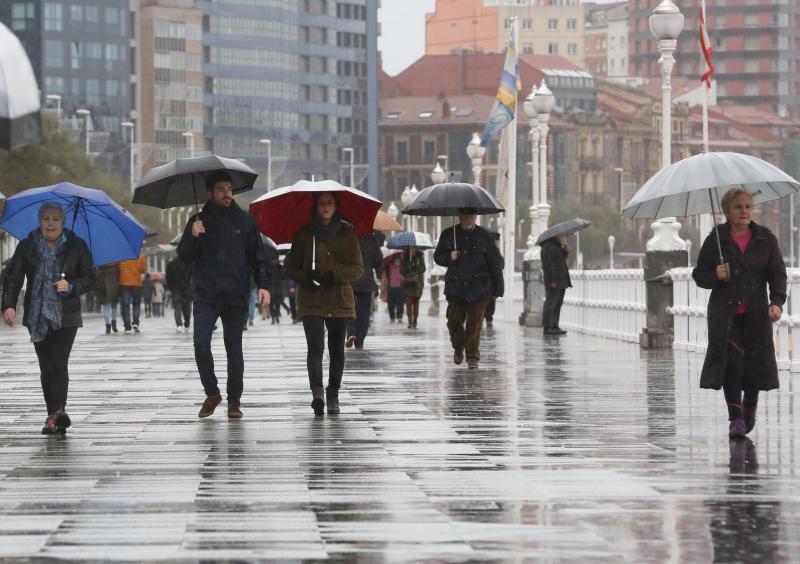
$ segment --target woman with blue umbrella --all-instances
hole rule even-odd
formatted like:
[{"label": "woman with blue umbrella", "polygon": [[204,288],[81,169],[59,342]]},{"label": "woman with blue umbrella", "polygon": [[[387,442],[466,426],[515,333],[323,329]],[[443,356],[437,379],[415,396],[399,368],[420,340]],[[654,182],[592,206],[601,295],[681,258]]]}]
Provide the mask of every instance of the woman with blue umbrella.
[{"label": "woman with blue umbrella", "polygon": [[40,365],[41,383],[48,414],[41,434],[64,434],[71,423],[66,408],[69,378],[68,373],[69,358],[78,328],[82,325],[80,296],[94,285],[95,267],[86,242],[64,226],[66,216],[64,208],[56,202],[44,202],[38,208],[39,226],[19,243],[4,278],[2,300],[3,319],[6,324],[13,327],[16,319],[16,308],[23,281],[27,278],[23,324],[28,328]]}]

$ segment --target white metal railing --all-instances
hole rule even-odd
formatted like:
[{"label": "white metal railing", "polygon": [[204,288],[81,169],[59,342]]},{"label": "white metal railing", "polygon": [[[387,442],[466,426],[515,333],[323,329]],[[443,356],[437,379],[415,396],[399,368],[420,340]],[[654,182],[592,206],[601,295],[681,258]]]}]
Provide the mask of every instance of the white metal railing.
[{"label": "white metal railing", "polygon": [[643,269],[609,269],[602,270],[570,271],[573,286],[566,294],[560,320],[563,327],[589,334],[632,342],[638,342],[640,333],[646,325],[646,295]]}]

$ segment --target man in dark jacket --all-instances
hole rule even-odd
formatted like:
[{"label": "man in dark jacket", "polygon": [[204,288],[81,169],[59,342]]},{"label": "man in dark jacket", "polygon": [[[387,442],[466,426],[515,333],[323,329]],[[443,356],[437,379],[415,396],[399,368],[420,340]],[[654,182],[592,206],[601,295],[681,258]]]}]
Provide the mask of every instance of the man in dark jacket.
[{"label": "man in dark jacket", "polygon": [[496,246],[492,235],[485,229],[476,225],[476,214],[474,209],[462,209],[459,218],[459,224],[454,228],[445,229],[440,236],[434,255],[435,263],[447,268],[444,293],[448,301],[447,316],[448,328],[454,352],[454,362],[461,365],[465,351],[469,369],[478,369],[480,337],[485,309],[490,299],[502,296],[504,291],[503,270],[503,258]]},{"label": "man in dark jacket", "polygon": [[356,306],[356,318],[348,322],[346,347],[350,348],[355,345],[355,349],[362,349],[368,332],[373,298],[375,287],[375,275],[383,262],[383,257],[376,239],[373,235],[358,236],[358,241],[363,263],[363,273],[357,280],[351,283],[354,294]]},{"label": "man in dark jacket", "polygon": [[545,302],[543,308],[543,331],[545,335],[562,335],[567,333],[559,327],[560,313],[566,289],[572,287],[567,262],[569,248],[564,234],[560,234],[543,242],[541,252],[541,259],[545,291]]},{"label": "man in dark jacket", "polygon": [[190,324],[192,300],[191,279],[191,266],[179,257],[175,257],[166,265],[166,283],[171,295],[172,302],[176,326],[176,330],[179,332],[183,329],[188,332]]},{"label": "man in dark jacket", "polygon": [[180,258],[193,266],[192,283],[193,287],[194,337],[195,356],[202,383],[207,397],[200,410],[199,417],[209,417],[222,400],[218,386],[211,349],[212,332],[218,317],[222,321],[228,364],[227,397],[229,418],[241,418],[240,399],[242,393],[244,364],[242,349],[242,334],[246,318],[251,274],[256,280],[259,302],[268,304],[270,299],[269,288],[268,258],[253,217],[243,210],[234,202],[231,177],[222,170],[209,175],[206,181],[209,198],[201,213],[190,218],[177,249]]}]

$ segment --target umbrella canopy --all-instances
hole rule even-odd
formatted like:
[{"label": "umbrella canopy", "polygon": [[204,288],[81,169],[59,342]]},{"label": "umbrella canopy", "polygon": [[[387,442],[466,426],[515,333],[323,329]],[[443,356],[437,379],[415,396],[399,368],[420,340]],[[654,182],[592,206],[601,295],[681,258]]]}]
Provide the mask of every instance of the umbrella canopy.
[{"label": "umbrella canopy", "polygon": [[389,214],[381,210],[378,210],[373,226],[373,230],[398,231],[402,231],[403,227]]},{"label": "umbrella canopy", "polygon": [[40,113],[39,90],[31,64],[23,47],[16,35],[0,22],[0,149],[12,150],[42,140],[42,131]]},{"label": "umbrella canopy", "polygon": [[430,238],[427,234],[420,232],[402,232],[395,235],[388,240],[387,245],[388,249],[403,249],[412,246],[414,246],[421,250],[433,249],[434,247]]},{"label": "umbrella canopy", "polygon": [[0,218],[2,218],[3,213],[6,199],[4,195],[0,192]]},{"label": "umbrella canopy", "polygon": [[171,240],[170,240],[169,244],[175,246],[177,246],[180,242],[182,238],[182,233],[179,233],[178,235]]},{"label": "umbrella canopy", "polygon": [[403,213],[410,215],[433,216],[452,216],[459,215],[464,208],[474,209],[477,214],[494,214],[506,211],[495,197],[479,185],[463,183],[448,182],[427,187],[423,190],[403,209]]},{"label": "umbrella canopy", "polygon": [[559,223],[545,230],[537,239],[536,244],[540,245],[549,239],[561,234],[565,234],[568,235],[584,229],[591,225],[591,221],[585,220],[581,218],[575,218],[573,219]]},{"label": "umbrella canopy", "polygon": [[381,205],[380,201],[365,193],[342,185],[335,181],[327,180],[317,182],[302,180],[293,185],[274,190],[255,200],[250,206],[250,212],[255,218],[261,232],[267,235],[278,244],[291,242],[296,232],[302,227],[310,223],[313,194],[323,192],[335,192],[339,198],[338,211],[344,219],[353,224],[357,235],[367,235],[372,233],[374,220]]},{"label": "umbrella canopy", "polygon": [[39,227],[39,207],[44,202],[54,202],[59,204],[66,210],[65,227],[70,229],[87,243],[96,266],[119,261],[135,259],[139,257],[146,229],[130,214],[116,203],[103,191],[79,186],[66,182],[50,186],[25,190],[7,199],[6,207],[0,223],[0,227],[18,239],[26,238],[31,231]]},{"label": "umbrella canopy", "polygon": [[719,200],[730,187],[741,186],[751,194],[755,205],[784,197],[800,190],[800,183],[781,170],[767,162],[749,155],[729,152],[711,152],[696,155],[677,162],[659,171],[640,188],[623,209],[622,215],[632,219],[654,219],[673,216],[683,217],[706,213],[719,212]]},{"label": "umbrella canopy", "polygon": [[206,178],[211,174],[218,171],[224,171],[231,175],[234,195],[251,190],[258,175],[250,167],[238,160],[211,155],[200,157],[177,159],[166,164],[153,168],[144,175],[134,192],[133,203],[147,205],[163,209],[204,203],[208,198],[206,183]]}]

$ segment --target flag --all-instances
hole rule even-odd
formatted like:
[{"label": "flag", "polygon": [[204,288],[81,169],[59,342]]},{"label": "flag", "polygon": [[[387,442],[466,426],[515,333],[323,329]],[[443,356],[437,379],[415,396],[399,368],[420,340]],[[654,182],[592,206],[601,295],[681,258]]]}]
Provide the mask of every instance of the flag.
[{"label": "flag", "polygon": [[510,158],[508,149],[510,140],[509,138],[512,132],[513,128],[505,128],[501,133],[500,142],[498,148],[497,176],[495,193],[496,197],[505,208],[508,209],[509,179]]},{"label": "flag", "polygon": [[703,61],[704,71],[701,76],[701,81],[705,83],[707,88],[711,88],[711,78],[714,74],[715,70],[712,61],[713,47],[707,32],[705,21],[704,9],[700,8],[700,35],[699,33]]},{"label": "flag", "polygon": [[506,51],[506,56],[501,80],[494,105],[489,115],[481,140],[481,145],[485,146],[515,118],[516,112],[517,93],[521,88],[518,58],[514,33],[513,25]]}]

